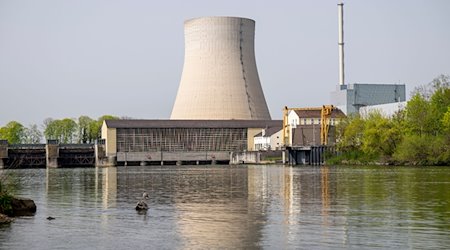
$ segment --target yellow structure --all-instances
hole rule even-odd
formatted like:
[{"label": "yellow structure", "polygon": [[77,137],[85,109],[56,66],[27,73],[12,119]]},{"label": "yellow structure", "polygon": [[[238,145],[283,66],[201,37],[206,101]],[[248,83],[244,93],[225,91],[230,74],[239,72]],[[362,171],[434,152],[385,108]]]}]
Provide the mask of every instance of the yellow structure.
[{"label": "yellow structure", "polygon": [[[317,118],[317,123],[320,124],[320,145],[327,145],[328,141],[329,131],[330,125],[333,125],[339,121],[331,120],[333,112],[338,113],[337,117],[344,117],[343,113],[338,109],[332,105],[324,105],[321,107],[292,108],[284,107],[283,112],[283,130],[282,134],[283,138],[283,142],[285,146],[291,145],[292,141],[292,130],[296,128],[297,125],[314,125],[316,121],[315,119],[311,117],[311,122],[307,124],[306,118],[302,121],[297,120],[289,121],[289,117],[290,111],[311,111],[320,112],[320,118]],[[330,124],[330,119],[331,121],[332,124]]]}]

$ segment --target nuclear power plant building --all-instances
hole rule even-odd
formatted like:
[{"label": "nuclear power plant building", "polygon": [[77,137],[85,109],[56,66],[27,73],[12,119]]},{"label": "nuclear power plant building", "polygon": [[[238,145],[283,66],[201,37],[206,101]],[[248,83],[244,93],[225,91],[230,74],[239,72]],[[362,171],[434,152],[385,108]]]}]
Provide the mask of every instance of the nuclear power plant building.
[{"label": "nuclear power plant building", "polygon": [[234,153],[250,151],[254,150],[254,137],[262,131],[274,127],[281,127],[282,122],[271,119],[260,82],[256,65],[254,47],[255,22],[249,19],[236,17],[206,17],[188,20],[184,23],[185,33],[185,57],[181,80],[171,116],[169,120],[108,120],[103,123],[102,131],[107,157],[119,165],[136,164],[186,164],[227,163],[232,162]]},{"label": "nuclear power plant building", "polygon": [[235,17],[205,17],[188,20],[184,23],[185,41],[185,55],[183,71],[178,91],[170,119],[204,119],[209,120],[213,119],[266,120],[271,119],[260,82],[256,65],[254,48],[255,22],[251,19]]}]

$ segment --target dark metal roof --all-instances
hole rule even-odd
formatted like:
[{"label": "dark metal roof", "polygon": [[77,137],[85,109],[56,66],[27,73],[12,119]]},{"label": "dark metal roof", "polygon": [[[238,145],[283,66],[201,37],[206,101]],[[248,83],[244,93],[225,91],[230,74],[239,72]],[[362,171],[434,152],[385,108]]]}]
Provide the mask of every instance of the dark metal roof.
[{"label": "dark metal roof", "polygon": [[[282,128],[282,126],[276,126],[274,127],[270,127],[266,129],[265,130],[265,137],[267,137],[271,136],[276,133],[280,131]],[[262,132],[254,136],[256,137],[260,137],[262,136]]]},{"label": "dark metal roof", "polygon": [[282,126],[282,120],[104,120],[108,128],[262,128],[271,127]]}]

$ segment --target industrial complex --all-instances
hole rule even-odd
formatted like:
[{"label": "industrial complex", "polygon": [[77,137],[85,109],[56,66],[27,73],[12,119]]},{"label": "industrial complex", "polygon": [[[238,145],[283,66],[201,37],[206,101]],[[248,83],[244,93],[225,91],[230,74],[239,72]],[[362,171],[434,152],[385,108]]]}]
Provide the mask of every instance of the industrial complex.
[{"label": "industrial complex", "polygon": [[102,128],[102,136],[106,144],[106,153],[114,164],[177,164],[226,163],[233,162],[233,154],[255,150],[254,136],[266,129],[275,128],[281,129],[281,121],[272,120],[266,102],[257,71],[254,48],[255,22],[251,19],[236,17],[205,17],[192,19],[185,22],[185,58],[182,76],[170,120],[125,120],[105,121]]},{"label": "industrial complex", "polygon": [[[335,144],[335,126],[347,115],[363,112],[387,109],[389,114],[404,106],[406,90],[404,84],[346,84],[344,75],[343,2],[338,5],[339,27],[339,83],[336,90],[331,93],[331,103],[320,107],[284,107],[283,120],[272,120],[267,105],[259,78],[255,58],[255,21],[247,18],[235,17],[205,17],[188,20],[184,23],[185,41],[185,53],[183,70],[172,112],[169,120],[105,120],[101,130],[101,145],[83,151],[84,156],[78,157],[80,150],[71,148],[71,162],[94,162],[98,165],[159,164],[195,164],[261,162],[261,152],[276,152],[283,163],[288,162],[299,164],[323,163],[322,154],[326,148]],[[54,166],[59,166],[58,159],[61,155],[57,146],[53,153],[49,146],[41,145],[38,159],[41,164],[52,161]],[[0,166],[7,162],[15,162],[10,156],[7,142],[3,142],[0,152]]]},{"label": "industrial complex", "polygon": [[339,88],[331,94],[332,104],[321,107],[284,108],[283,120],[271,120],[257,70],[254,47],[255,21],[246,18],[234,17],[206,17],[187,20],[184,25],[185,37],[185,59],[180,83],[170,120],[125,120],[105,121],[102,128],[102,137],[105,141],[106,154],[110,159],[111,164],[183,164],[261,162],[260,155],[252,152],[269,151],[276,151],[283,155],[282,161],[292,161],[287,159],[285,153],[288,152],[288,157],[294,156],[294,163],[310,163],[316,148],[317,153],[315,157],[321,158],[324,148],[335,144],[335,127],[346,115],[359,112],[360,108],[375,105],[405,101],[405,86],[394,84],[345,84],[344,72],[343,3],[338,5],[339,17]]}]

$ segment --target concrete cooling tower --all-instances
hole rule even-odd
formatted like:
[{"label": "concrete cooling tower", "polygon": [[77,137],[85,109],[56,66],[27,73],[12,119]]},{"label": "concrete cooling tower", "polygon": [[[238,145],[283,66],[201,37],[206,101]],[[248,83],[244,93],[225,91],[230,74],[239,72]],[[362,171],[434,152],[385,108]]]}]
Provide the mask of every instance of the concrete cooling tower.
[{"label": "concrete cooling tower", "polygon": [[254,44],[255,22],[250,19],[234,17],[206,17],[192,19],[185,22],[185,57],[183,71],[177,95],[170,119],[220,119],[267,120],[271,119],[260,82],[255,61]]}]

